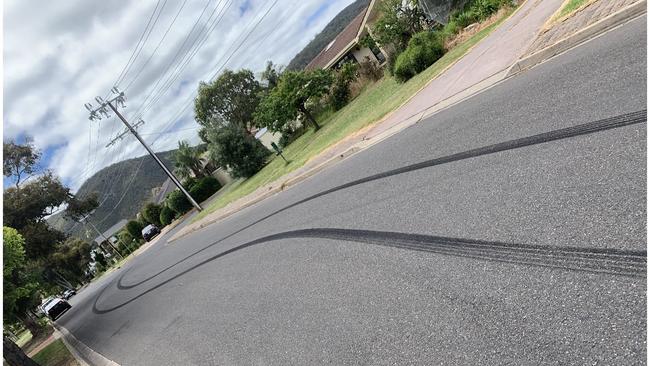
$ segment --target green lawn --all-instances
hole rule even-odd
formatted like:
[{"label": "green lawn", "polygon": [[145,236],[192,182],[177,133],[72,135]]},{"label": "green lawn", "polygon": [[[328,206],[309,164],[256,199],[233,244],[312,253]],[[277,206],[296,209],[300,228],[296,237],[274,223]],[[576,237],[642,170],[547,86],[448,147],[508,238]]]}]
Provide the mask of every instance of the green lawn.
[{"label": "green lawn", "polygon": [[397,108],[411,97],[448,66],[460,58],[473,46],[485,37],[515,10],[511,9],[507,12],[496,22],[455,47],[427,69],[403,84],[398,82],[393,78],[386,76],[377,82],[366,87],[359,96],[342,109],[334,113],[329,114],[325,119],[319,121],[322,127],[316,132],[310,130],[304,134],[284,149],[284,155],[290,163],[286,164],[280,157],[276,157],[264,168],[254,176],[246,180],[237,182],[192,220],[196,221],[238,199],[302,166],[309,160],[345,137],[379,120]]},{"label": "green lawn", "polygon": [[19,347],[23,347],[26,344],[32,339],[32,335],[30,331],[26,330],[24,331],[18,335],[18,339],[17,339],[16,343]]},{"label": "green lawn", "polygon": [[31,358],[41,366],[64,366],[79,365],[70,353],[61,339],[57,339],[43,349]]},{"label": "green lawn", "polygon": [[555,19],[559,19],[571,13],[586,3],[591,0],[569,0],[571,1],[567,2],[557,15]]}]

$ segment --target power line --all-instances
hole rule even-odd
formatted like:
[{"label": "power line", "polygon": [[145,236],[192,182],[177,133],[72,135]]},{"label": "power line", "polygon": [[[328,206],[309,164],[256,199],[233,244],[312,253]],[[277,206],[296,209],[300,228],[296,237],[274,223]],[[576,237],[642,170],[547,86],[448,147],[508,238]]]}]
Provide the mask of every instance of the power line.
[{"label": "power line", "polygon": [[[232,0],[229,0],[227,6],[223,6],[217,16],[204,34],[196,37],[188,53],[181,60],[157,92],[155,92],[155,96],[145,107],[146,98],[135,113],[139,118],[155,104],[182,74],[185,69],[203,46],[210,35],[221,21],[226,11],[232,4]],[[212,12],[206,23],[208,23],[218,8],[222,1],[221,0]],[[198,44],[196,43],[200,37],[202,37]]]},{"label": "power line", "polygon": [[[116,80],[112,85],[118,85],[123,79],[126,74],[128,68],[130,67],[131,63],[135,61],[134,57],[138,50],[141,44],[144,37],[147,32],[155,14],[160,4],[160,0],[158,0],[152,14],[151,14],[143,32],[140,37],[129,59]],[[110,95],[110,93],[106,96]]]},{"label": "power line", "polygon": [[[228,57],[221,65],[212,75],[209,80],[213,80],[218,74],[227,64],[227,63],[242,46],[247,40],[255,29],[260,25],[262,20],[267,16],[272,8],[274,8],[278,1],[279,0],[275,0],[271,6],[267,10],[264,14],[257,22],[249,31],[244,38]],[[182,116],[192,103],[192,101],[196,95],[196,92],[193,92],[186,101],[184,107],[173,117],[164,125],[163,132],[172,125],[176,120]],[[216,63],[219,64],[223,59],[223,55],[220,60]]]},{"label": "power line", "polygon": [[146,66],[154,56],[166,37],[169,32],[173,26],[182,10],[186,4],[188,0],[184,0],[174,17],[170,24],[167,28],[162,37],[148,58],[140,68],[132,79],[125,88],[125,91],[129,89],[132,84],[136,81]]},{"label": "power line", "polygon": [[[218,74],[227,64],[234,55],[246,42],[252,33],[268,15],[272,9],[276,6],[278,0],[275,0],[272,4],[248,32],[238,45],[221,65],[213,74],[210,80],[214,79]],[[130,180],[125,190],[115,206],[110,211],[98,224],[104,222],[114,211],[121,203],[140,170],[146,158],[145,155],[139,163]],[[169,120],[162,132],[156,133],[158,136],[151,144],[152,147],[164,133],[168,133],[170,131],[165,131],[175,120],[176,118],[180,117],[191,104],[192,103],[186,103],[185,107],[173,118]],[[195,23],[185,40],[186,42],[196,26],[202,17],[210,1],[208,1],[201,14]],[[185,41],[179,49],[174,58],[163,74],[165,74],[171,66],[178,55],[183,48]],[[151,95],[162,78],[159,78],[156,84],[149,95]],[[195,50],[188,60],[190,60],[198,51]],[[141,105],[142,106],[150,96],[148,96]],[[193,99],[194,95],[190,95],[189,100]],[[220,59],[215,66],[222,62]],[[199,49],[205,40],[202,40]],[[187,61],[182,65],[185,65],[189,62]],[[218,4],[215,8],[216,10],[219,6]],[[210,29],[215,29],[212,25]],[[223,15],[217,19],[220,20]],[[195,41],[198,40],[198,35]],[[181,66],[181,71],[184,66]],[[183,130],[190,130],[189,129],[181,129]],[[192,49],[193,45],[189,47]],[[184,56],[181,60],[186,58]],[[225,7],[221,8],[225,10]],[[207,24],[210,18],[208,18]],[[195,129],[200,127],[194,127]],[[227,6],[229,7],[231,3]],[[209,34],[209,32],[205,34]]]},{"label": "power line", "polygon": [[[184,49],[187,42],[194,31],[194,30],[200,21],[203,17],[203,15],[207,9],[211,1],[212,0],[208,0],[205,5],[196,21],[189,32],[181,45],[170,62],[168,64],[156,83],[152,88],[152,93],[160,82],[163,76],[167,73],[178,57],[183,49]],[[145,98],[145,102],[151,94],[151,93]]]},{"label": "power line", "polygon": [[164,8],[168,0],[164,0],[163,4],[158,12],[152,25],[149,29],[141,46],[134,58],[133,61],[124,74],[122,80],[115,85],[119,85],[126,77],[128,73],[128,72],[133,65],[135,65],[135,62],[144,48],[145,45],[157,23]]},{"label": "power line", "polygon": [[150,133],[142,133],[139,135],[143,136],[146,136],[157,135],[173,133],[191,130],[195,130],[201,128],[201,126],[196,126],[192,127],[180,129],[167,131],[156,132]]}]

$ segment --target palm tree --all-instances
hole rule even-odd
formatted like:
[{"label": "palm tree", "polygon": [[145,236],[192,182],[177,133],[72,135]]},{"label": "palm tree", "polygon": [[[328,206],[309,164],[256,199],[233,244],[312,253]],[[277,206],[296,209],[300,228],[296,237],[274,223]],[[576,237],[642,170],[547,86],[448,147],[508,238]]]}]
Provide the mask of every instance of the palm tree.
[{"label": "palm tree", "polygon": [[179,141],[179,146],[173,157],[174,163],[174,173],[182,179],[186,179],[191,177],[200,178],[204,177],[207,175],[200,157],[201,153],[200,149],[193,147],[191,147],[187,141]]}]

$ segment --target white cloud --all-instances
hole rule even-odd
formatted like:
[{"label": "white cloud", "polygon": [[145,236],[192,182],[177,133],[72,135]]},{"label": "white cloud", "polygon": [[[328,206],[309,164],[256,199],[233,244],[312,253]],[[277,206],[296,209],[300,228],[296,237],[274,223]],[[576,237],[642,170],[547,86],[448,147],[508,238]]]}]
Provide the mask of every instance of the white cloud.
[{"label": "white cloud", "polygon": [[[114,0],[98,2],[76,1],[15,1],[5,2],[4,27],[4,90],[3,131],[6,138],[30,134],[39,148],[53,150],[49,166],[75,189],[97,170],[120,160],[142,155],[146,152],[133,137],[129,136],[110,149],[103,148],[124,127],[115,118],[105,119],[100,123],[88,121],[83,104],[93,100],[96,95],[106,95],[129,58],[156,4],[153,0],[126,3]],[[172,120],[190,101],[200,80],[206,80],[215,73],[252,26],[272,3],[271,1],[209,0],[208,8],[189,41],[193,41],[199,30],[205,30],[205,21],[216,5],[230,4],[218,26],[211,33],[200,50],[179,76],[146,112],[143,117],[146,123],[140,130],[157,152],[175,148],[178,141],[184,139],[197,143],[196,130],[186,130],[168,134],[152,135],[169,125],[178,130],[195,126],[191,106],[178,119]],[[245,67],[260,72],[268,59],[284,65],[319,32],[329,20],[353,0],[333,0],[325,12],[306,29],[306,19],[326,1],[279,0],[277,4],[225,67],[235,69]],[[127,107],[124,113],[131,119],[175,55],[206,4],[206,0],[188,0],[175,23],[154,56],[127,92]],[[150,55],[180,7],[180,2],[168,1],[145,46],[121,86],[126,86]],[[240,17],[240,6],[247,1],[251,7]],[[89,128],[93,134],[89,142]]]}]

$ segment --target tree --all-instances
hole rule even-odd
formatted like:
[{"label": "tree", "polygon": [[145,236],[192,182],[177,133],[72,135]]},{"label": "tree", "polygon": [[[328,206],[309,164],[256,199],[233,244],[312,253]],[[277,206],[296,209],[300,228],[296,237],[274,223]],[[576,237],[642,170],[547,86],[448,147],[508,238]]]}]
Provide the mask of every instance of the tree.
[{"label": "tree", "polygon": [[187,141],[179,141],[178,146],[178,150],[173,154],[174,166],[174,173],[182,179],[186,179],[191,177],[200,178],[206,176],[206,174],[201,157],[202,150],[195,147],[191,147]]},{"label": "tree", "polygon": [[274,65],[272,61],[268,61],[265,69],[261,75],[261,79],[266,82],[266,89],[271,90],[277,86],[280,76],[283,71],[283,66]]},{"label": "tree", "polygon": [[151,202],[146,204],[141,213],[144,218],[149,222],[159,227],[161,227],[160,217],[160,213],[162,209],[160,205]]},{"label": "tree", "polygon": [[416,0],[382,0],[379,5],[379,12],[380,16],[372,26],[372,34],[376,41],[383,46],[393,45],[400,52],[405,49],[411,37],[415,34],[422,31],[426,22],[426,18],[423,12],[419,8]]},{"label": "tree", "polygon": [[17,144],[12,140],[7,142],[3,142],[3,175],[7,177],[13,177],[14,179],[15,188],[19,189],[21,183],[33,174],[34,174],[37,169],[37,163],[40,158],[41,154],[30,142],[23,145]]},{"label": "tree", "polygon": [[64,281],[71,281],[74,283],[68,283],[63,287],[70,287],[71,284],[79,285],[84,283],[86,271],[91,260],[91,247],[89,243],[78,238],[71,237],[61,244],[52,255],[50,259],[49,267],[56,272],[55,276],[64,278]]},{"label": "tree", "polygon": [[309,111],[306,104],[311,101],[315,101],[319,98],[328,93],[333,80],[331,72],[327,70],[318,70],[297,72],[293,71],[285,72],[281,77],[278,84],[261,102],[255,114],[255,117],[259,124],[268,128],[273,131],[282,131],[287,123],[294,120],[298,117],[298,113],[302,114],[313,126],[317,131],[320,127],[315,119]]},{"label": "tree", "polygon": [[[247,178],[255,174],[266,164],[267,158],[271,152],[263,146],[260,141],[248,134],[238,126],[233,125],[229,125],[213,131],[209,135],[210,142],[208,147],[213,159],[220,162],[221,165],[227,167],[231,170],[232,176],[236,178],[243,177]],[[173,210],[178,211],[170,205]]]},{"label": "tree", "polygon": [[67,206],[65,210],[65,216],[74,220],[78,221],[99,206],[98,195],[96,192],[93,192],[84,199],[79,199],[75,196],[69,197],[66,202]]},{"label": "tree", "polygon": [[261,87],[251,70],[243,69],[237,72],[226,70],[216,79],[210,83],[200,82],[198,90],[198,94],[195,100],[195,117],[198,123],[209,130],[214,129],[215,116],[220,117],[219,121],[224,121],[238,126],[249,131],[253,125],[253,112],[259,103],[259,95]]},{"label": "tree", "polygon": [[126,225],[126,229],[131,236],[136,239],[142,239],[142,230],[144,227],[139,221],[135,220],[130,220]]},{"label": "tree", "polygon": [[37,278],[29,267],[26,259],[24,247],[25,242],[23,237],[15,229],[7,227],[3,227],[3,256],[5,259],[3,270],[3,324],[22,323],[35,336],[41,333],[42,329],[35,321],[31,311],[39,302],[40,300],[38,293],[39,286]]},{"label": "tree", "polygon": [[44,218],[66,206],[71,207],[70,216],[75,217],[83,214],[97,207],[97,196],[93,193],[83,200],[78,199],[71,193],[69,188],[62,184],[59,178],[49,171],[40,172],[38,177],[25,182],[25,174],[32,176],[38,172],[36,168],[40,154],[30,143],[20,145],[13,142],[5,142],[2,147],[5,152],[3,159],[3,174],[17,184],[3,191],[4,211],[4,224],[17,230],[25,239],[25,248],[28,259],[45,258],[55,250],[55,244],[65,240],[65,235],[61,232],[50,227]]}]

